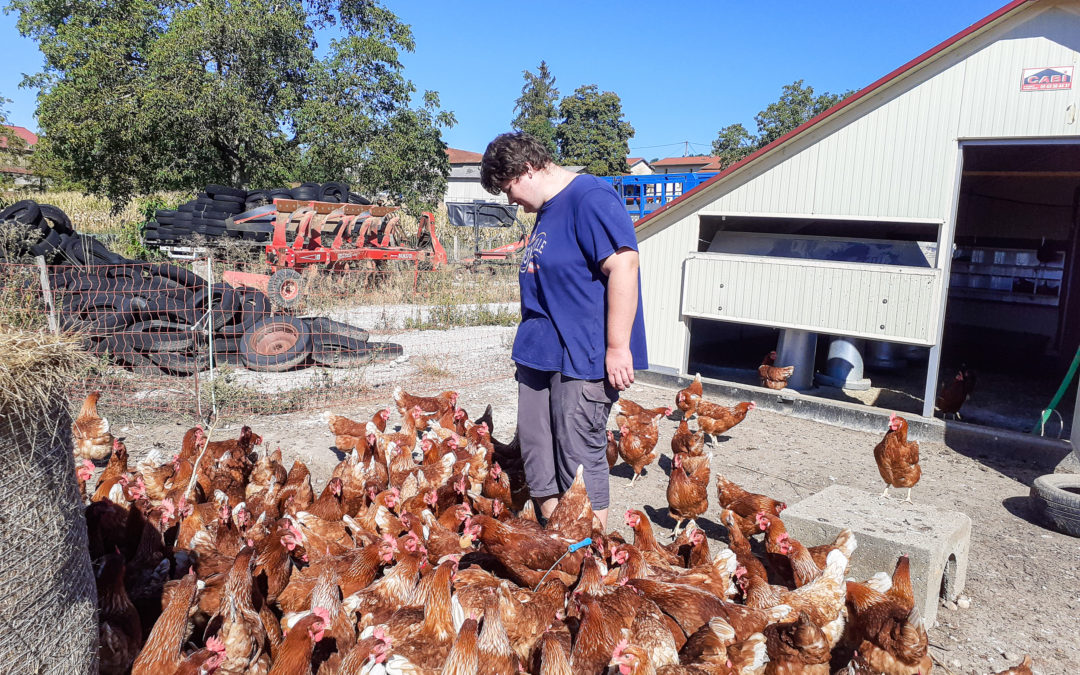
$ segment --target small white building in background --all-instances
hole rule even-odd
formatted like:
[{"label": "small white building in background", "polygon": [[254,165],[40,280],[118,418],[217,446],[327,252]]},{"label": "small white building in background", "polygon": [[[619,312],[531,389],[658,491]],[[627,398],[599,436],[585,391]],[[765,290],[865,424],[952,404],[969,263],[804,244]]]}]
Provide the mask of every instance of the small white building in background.
[{"label": "small white building in background", "polygon": [[686,156],[684,157],[672,157],[660,159],[651,163],[652,173],[662,174],[705,172],[721,171],[721,161],[719,157],[713,156]]},{"label": "small white building in background", "polygon": [[[684,377],[715,363],[714,381],[737,382],[723,372],[739,367],[755,375],[762,354],[788,331],[803,331],[827,342],[839,336],[906,349],[929,348],[928,363],[912,362],[913,374],[925,378],[922,415],[932,415],[947,319],[953,348],[998,336],[1016,336],[1015,349],[1002,348],[1001,363],[1028,358],[1054,359],[1068,365],[1080,341],[1080,90],[1074,79],[1080,68],[1080,0],[1015,0],[717,175],[694,190],[637,222],[650,371]],[[657,173],[703,170],[702,158],[668,158],[652,163]],[[731,348],[755,339],[758,351],[737,365],[722,363]]]},{"label": "small white building in background", "polygon": [[451,148],[446,149],[451,168],[444,202],[460,202],[481,201],[501,203],[508,203],[504,194],[493,195],[489,193],[481,186],[480,177],[480,168],[483,155],[479,153]]},{"label": "small white building in background", "polygon": [[652,175],[654,172],[652,167],[648,161],[640,157],[628,157],[627,162],[629,169],[629,175]]}]

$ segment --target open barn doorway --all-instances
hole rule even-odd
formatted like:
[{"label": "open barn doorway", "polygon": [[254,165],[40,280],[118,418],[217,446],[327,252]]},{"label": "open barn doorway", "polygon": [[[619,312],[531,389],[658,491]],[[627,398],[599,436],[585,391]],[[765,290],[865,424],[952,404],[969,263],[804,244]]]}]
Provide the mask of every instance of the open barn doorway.
[{"label": "open barn doorway", "polygon": [[[958,197],[954,243],[940,362],[940,381],[949,389],[940,402],[950,411],[959,404],[959,415],[964,422],[1026,432],[1038,423],[1065,377],[1080,342],[1080,249],[1077,226],[1080,219],[1080,143],[1044,141],[962,143],[963,168]],[[1075,380],[1044,427],[1047,436],[1069,438],[1076,389]],[[966,401],[960,390],[968,389]]]}]

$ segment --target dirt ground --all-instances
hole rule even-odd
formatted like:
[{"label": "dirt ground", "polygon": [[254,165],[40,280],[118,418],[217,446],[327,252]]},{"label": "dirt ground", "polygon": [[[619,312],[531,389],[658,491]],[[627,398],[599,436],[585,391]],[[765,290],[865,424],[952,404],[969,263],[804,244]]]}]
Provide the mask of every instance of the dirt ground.
[{"label": "dirt ground", "polygon": [[[1034,656],[1036,671],[1045,675],[1080,673],[1080,540],[1034,525],[1027,506],[1029,485],[1035,476],[1054,470],[1022,459],[1006,460],[962,454],[939,443],[923,442],[921,447],[923,476],[913,495],[914,502],[965,512],[973,521],[970,564],[964,596],[970,599],[969,609],[942,609],[929,635],[936,672],[962,674],[995,673],[1019,662],[1025,652]],[[751,490],[765,493],[793,504],[835,482],[876,493],[882,488],[871,451],[881,437],[757,410],[726,435],[712,440],[712,469]],[[245,419],[273,448],[280,445],[288,462],[297,457],[307,463],[320,490],[338,459],[322,410],[303,413]],[[666,510],[667,473],[671,469],[669,440],[678,423],[663,419],[659,446],[664,453],[631,490],[627,488],[632,471],[622,462],[613,469],[610,525],[625,533],[622,514],[628,507],[641,508],[653,519],[661,536],[674,525]],[[459,402],[475,419],[489,402],[494,407],[495,437],[507,441],[513,433],[516,385],[508,377],[461,391]],[[129,450],[135,458],[154,447],[173,453],[188,423],[139,423],[126,418],[127,411],[114,411],[113,427],[125,436]],[[648,406],[673,405],[673,390],[637,384],[628,393],[631,399]],[[715,502],[698,523],[715,543],[725,540]],[[379,405],[358,409],[333,409],[334,413],[367,419]],[[239,426],[219,427],[214,436],[235,434]]]}]

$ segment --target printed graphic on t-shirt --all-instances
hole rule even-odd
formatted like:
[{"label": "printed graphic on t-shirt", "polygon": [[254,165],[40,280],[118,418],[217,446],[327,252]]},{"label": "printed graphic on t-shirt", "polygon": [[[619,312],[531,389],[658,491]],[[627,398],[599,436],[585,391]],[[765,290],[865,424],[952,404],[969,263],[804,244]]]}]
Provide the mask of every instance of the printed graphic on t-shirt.
[{"label": "printed graphic on t-shirt", "polygon": [[539,258],[542,254],[546,243],[546,232],[539,232],[532,237],[523,254],[520,271],[524,273],[535,273],[539,265]]}]

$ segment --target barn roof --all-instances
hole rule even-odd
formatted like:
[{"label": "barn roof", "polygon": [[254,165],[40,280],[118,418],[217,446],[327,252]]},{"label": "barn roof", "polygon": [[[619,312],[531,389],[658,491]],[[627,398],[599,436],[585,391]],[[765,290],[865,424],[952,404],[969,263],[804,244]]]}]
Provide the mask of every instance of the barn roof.
[{"label": "barn roof", "polygon": [[[739,161],[727,167],[708,180],[665,205],[658,208],[635,223],[635,228],[639,229],[657,219],[660,215],[678,208],[689,199],[694,198],[707,191],[744,167],[755,162],[821,123],[849,109],[853,104],[911,72],[932,62],[951,48],[967,41],[1026,5],[1033,4],[1041,0],[1013,0],[1006,5],[930,49],[862,89],[854,93],[818,115]],[[685,157],[657,161],[654,166],[673,159],[690,159]]]},{"label": "barn roof", "polygon": [[447,147],[446,151],[450,164],[482,164],[483,154],[479,153]]},{"label": "barn roof", "polygon": [[5,125],[0,128],[0,148],[6,148],[8,137],[4,130],[10,130],[25,142],[27,146],[33,146],[37,144],[38,140],[37,135],[24,127],[11,125]]}]

